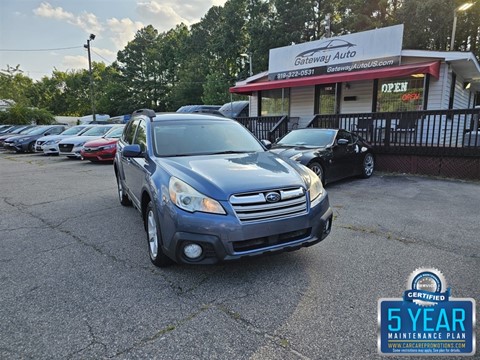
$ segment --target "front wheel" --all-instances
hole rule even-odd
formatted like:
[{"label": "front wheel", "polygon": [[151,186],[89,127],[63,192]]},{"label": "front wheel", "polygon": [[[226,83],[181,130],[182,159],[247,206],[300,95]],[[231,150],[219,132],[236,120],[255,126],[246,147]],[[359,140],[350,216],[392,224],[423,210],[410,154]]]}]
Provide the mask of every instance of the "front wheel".
[{"label": "front wheel", "polygon": [[310,168],[320,179],[323,185],[324,183],[325,185],[325,177],[324,170],[321,164],[317,162],[312,162],[308,164],[308,168]]},{"label": "front wheel", "polygon": [[117,176],[117,187],[119,199],[121,205],[126,206],[131,206],[132,204],[132,203],[127,194],[126,194],[120,179],[119,180]]},{"label": "front wheel", "polygon": [[375,162],[373,155],[371,153],[367,153],[365,156],[363,161],[362,172],[361,176],[364,178],[368,178],[372,176],[373,172],[374,172]]},{"label": "front wheel", "polygon": [[160,227],[157,221],[153,207],[153,203],[149,202],[146,209],[145,216],[145,228],[147,233],[147,237],[150,259],[153,264],[158,267],[166,267],[172,264],[173,262],[170,258],[165,255],[161,247],[162,246],[161,239],[160,231]]},{"label": "front wheel", "polygon": [[29,144],[28,147],[28,152],[32,153],[35,152],[35,142],[33,142]]}]

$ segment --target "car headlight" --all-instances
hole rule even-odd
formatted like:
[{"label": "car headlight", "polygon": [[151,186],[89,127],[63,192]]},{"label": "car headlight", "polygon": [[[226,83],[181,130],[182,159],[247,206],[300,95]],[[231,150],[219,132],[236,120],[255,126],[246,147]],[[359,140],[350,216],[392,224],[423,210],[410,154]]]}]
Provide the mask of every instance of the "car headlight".
[{"label": "car headlight", "polygon": [[310,200],[311,206],[314,206],[314,202],[315,204],[318,199],[320,199],[324,192],[325,191],[322,184],[320,179],[313,171],[308,168],[307,169],[310,180],[309,192],[310,194]]},{"label": "car headlight", "polygon": [[116,148],[116,144],[112,144],[114,145],[107,145],[100,148],[99,150],[108,150]]},{"label": "car headlight", "polygon": [[298,153],[290,157],[291,160],[297,161],[301,158],[303,154],[302,153]]},{"label": "car headlight", "polygon": [[73,147],[79,147],[83,146],[86,142],[85,140],[84,142],[82,142],[78,144],[77,144]]},{"label": "car headlight", "polygon": [[197,191],[189,185],[175,177],[171,176],[169,183],[169,192],[171,201],[177,206],[182,209],[189,212],[193,212],[197,211],[202,212],[218,214],[226,214],[226,213],[222,206],[215,200],[205,196]]}]

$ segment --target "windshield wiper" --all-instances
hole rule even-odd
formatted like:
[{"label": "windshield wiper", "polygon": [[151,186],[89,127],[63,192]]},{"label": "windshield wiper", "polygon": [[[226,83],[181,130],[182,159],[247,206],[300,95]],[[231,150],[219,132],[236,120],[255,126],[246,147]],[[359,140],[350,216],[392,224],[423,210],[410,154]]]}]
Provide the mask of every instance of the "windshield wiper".
[{"label": "windshield wiper", "polygon": [[235,154],[248,153],[252,151],[240,151],[228,150],[226,151],[221,151],[217,152],[207,153],[204,155],[212,155],[229,154]]}]

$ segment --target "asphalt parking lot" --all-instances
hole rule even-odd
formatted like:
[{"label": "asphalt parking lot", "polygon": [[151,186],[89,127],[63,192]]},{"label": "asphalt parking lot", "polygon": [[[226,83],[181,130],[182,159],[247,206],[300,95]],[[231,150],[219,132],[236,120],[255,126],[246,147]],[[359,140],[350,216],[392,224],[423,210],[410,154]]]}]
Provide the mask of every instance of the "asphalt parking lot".
[{"label": "asphalt parking lot", "polygon": [[367,180],[353,179],[326,186],[335,215],[332,234],[318,245],[295,252],[212,266],[174,266],[164,269],[154,268],[148,257],[146,238],[139,212],[131,208],[122,207],[118,201],[112,166],[33,154],[0,153],[0,359],[11,359],[364,359],[377,358],[377,299],[384,297],[402,297],[409,273],[422,266],[434,267],[443,272],[454,297],[470,297],[480,301],[480,183],[386,174],[377,174]]}]

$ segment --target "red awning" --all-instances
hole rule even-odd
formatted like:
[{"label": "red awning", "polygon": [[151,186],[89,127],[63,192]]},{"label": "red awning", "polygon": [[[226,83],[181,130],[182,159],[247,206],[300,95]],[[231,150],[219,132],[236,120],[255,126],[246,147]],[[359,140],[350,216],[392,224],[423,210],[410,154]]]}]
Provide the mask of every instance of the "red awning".
[{"label": "red awning", "polygon": [[372,70],[365,70],[345,73],[345,72],[340,73],[316,76],[290,79],[282,80],[266,81],[231,87],[230,93],[250,94],[254,91],[297,87],[331,83],[346,82],[384,78],[391,78],[402,77],[417,74],[430,74],[437,78],[439,77],[440,61],[434,61],[432,62],[411,64]]}]

